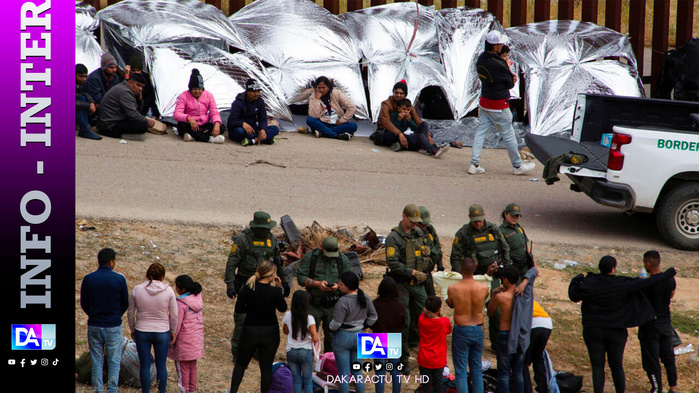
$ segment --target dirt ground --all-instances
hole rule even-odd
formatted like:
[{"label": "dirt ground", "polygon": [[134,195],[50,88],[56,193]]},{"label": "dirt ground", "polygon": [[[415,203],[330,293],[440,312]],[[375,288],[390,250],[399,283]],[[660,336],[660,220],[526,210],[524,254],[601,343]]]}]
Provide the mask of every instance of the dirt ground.
[{"label": "dirt ground", "polygon": [[[231,236],[243,229],[220,226],[188,225],[163,222],[144,222],[97,219],[79,216],[76,222],[76,251],[75,299],[76,315],[76,357],[88,350],[86,338],[87,318],[79,307],[79,294],[82,277],[96,269],[96,254],[101,248],[110,247],[117,251],[117,264],[115,270],[125,275],[130,289],[144,280],[147,267],[154,262],[161,262],[167,269],[167,281],[174,285],[174,278],[180,274],[189,274],[204,287],[205,354],[198,364],[199,369],[198,388],[199,393],[222,392],[229,387],[233,366],[230,353],[230,338],[233,327],[233,301],[226,297],[223,276],[226,260],[231,244]],[[615,255],[623,273],[637,276],[643,249],[623,246],[609,248],[539,243],[534,253],[541,271],[535,286],[535,298],[553,318],[554,328],[547,347],[556,371],[567,371],[584,376],[584,390],[591,392],[591,375],[587,353],[581,336],[580,307],[567,299],[567,285],[574,274],[593,269],[600,257],[606,254]],[[679,332],[684,344],[692,343],[695,349],[699,344],[699,334],[696,321],[699,317],[699,299],[694,292],[699,285],[699,253],[675,251],[662,251],[663,267],[676,266],[680,269],[677,279],[678,287],[672,306],[673,311],[690,322],[687,332]],[[648,392],[648,380],[642,369],[636,328],[630,329],[625,355],[627,392]],[[690,355],[678,355],[679,392],[699,392],[699,369],[697,362],[690,362]],[[365,269],[365,277],[359,286],[373,298],[386,266],[367,262]],[[253,359],[239,391],[254,392],[259,391],[259,371],[257,363]],[[175,367],[172,361],[168,361],[168,392],[177,392]],[[452,237],[442,234],[441,240],[447,269]],[[558,270],[553,265],[564,260],[578,261],[580,266]],[[275,360],[284,361],[286,339],[283,335]],[[90,392],[92,387],[76,382],[76,392]],[[484,355],[495,366],[495,354],[486,348]],[[451,337],[448,337],[448,365],[453,372],[451,357]],[[444,305],[442,314],[451,318],[452,311]],[[609,373],[607,379],[607,391],[614,390]],[[414,374],[417,367],[412,353],[410,367]],[[124,316],[124,335],[129,336],[128,324]],[[417,385],[412,383],[402,391],[414,391]],[[137,392],[135,388],[121,387],[122,392]],[[293,290],[299,290],[298,284],[294,283]],[[85,231],[80,227],[95,227]],[[366,391],[374,391],[369,385]]]}]

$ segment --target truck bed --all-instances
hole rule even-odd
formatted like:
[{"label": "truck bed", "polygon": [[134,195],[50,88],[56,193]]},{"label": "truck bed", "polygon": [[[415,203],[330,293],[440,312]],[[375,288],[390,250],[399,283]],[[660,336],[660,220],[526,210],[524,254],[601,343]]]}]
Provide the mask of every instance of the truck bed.
[{"label": "truck bed", "polygon": [[534,155],[540,162],[545,164],[549,158],[572,152],[578,154],[584,155],[588,158],[588,162],[575,166],[597,171],[606,172],[609,152],[609,148],[600,145],[599,141],[595,142],[589,141],[579,143],[573,140],[550,136],[527,134],[525,137],[526,144]]}]

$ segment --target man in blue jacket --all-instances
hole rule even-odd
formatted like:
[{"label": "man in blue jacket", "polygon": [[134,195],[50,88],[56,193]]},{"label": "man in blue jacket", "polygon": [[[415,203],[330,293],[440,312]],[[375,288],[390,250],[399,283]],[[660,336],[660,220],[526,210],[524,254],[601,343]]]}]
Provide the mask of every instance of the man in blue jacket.
[{"label": "man in blue jacket", "polygon": [[88,316],[88,343],[92,361],[92,384],[95,391],[103,391],[103,366],[106,357],[108,371],[107,392],[117,392],[118,386],[122,348],[122,317],[128,308],[128,291],[125,277],[121,274],[113,271],[115,265],[116,253],[112,248],[104,248],[98,254],[98,261],[99,265],[96,271],[86,275],[82,282],[80,303],[83,310]]},{"label": "man in blue jacket", "polygon": [[119,84],[121,80],[117,73],[118,66],[115,58],[108,53],[104,53],[101,58],[101,67],[95,70],[89,74],[86,83],[86,90],[93,99],[96,105],[96,109],[99,109],[99,106],[104,95],[113,87]]},{"label": "man in blue jacket", "polygon": [[238,94],[232,104],[230,114],[228,118],[227,125],[230,139],[236,142],[240,142],[244,146],[251,144],[274,144],[276,135],[279,133],[279,127],[268,125],[267,120],[267,115],[264,101],[261,97],[261,87],[255,79],[248,79],[245,88],[245,92]]}]

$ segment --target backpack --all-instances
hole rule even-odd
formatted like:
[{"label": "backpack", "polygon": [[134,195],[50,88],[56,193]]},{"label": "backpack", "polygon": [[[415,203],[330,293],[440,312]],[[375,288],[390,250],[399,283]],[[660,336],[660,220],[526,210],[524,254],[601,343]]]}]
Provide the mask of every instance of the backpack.
[{"label": "backpack", "polygon": [[[125,384],[137,388],[141,388],[140,379],[140,368],[138,354],[136,348],[135,342],[125,337],[124,336],[122,344],[122,353],[120,362],[119,385]],[[75,367],[77,375],[77,381],[86,384],[90,384],[92,376],[92,359],[89,351],[85,352],[76,360]],[[157,374],[154,362],[153,355],[151,355],[152,362],[151,367],[151,382],[157,382]],[[107,379],[107,365],[106,360],[103,368],[104,376],[105,383]]]},{"label": "backpack", "polygon": [[343,252],[343,253],[348,259],[353,272],[357,275],[360,280],[364,279],[363,278],[363,270],[357,253],[353,251],[346,251],[348,252]]},{"label": "backpack", "polygon": [[273,371],[272,382],[270,386],[269,393],[294,393],[293,380],[293,376],[287,364],[283,362],[278,362],[273,364]]},{"label": "backpack", "polygon": [[578,393],[582,389],[583,381],[583,376],[577,376],[569,372],[559,372],[555,374],[556,382],[561,393]]}]

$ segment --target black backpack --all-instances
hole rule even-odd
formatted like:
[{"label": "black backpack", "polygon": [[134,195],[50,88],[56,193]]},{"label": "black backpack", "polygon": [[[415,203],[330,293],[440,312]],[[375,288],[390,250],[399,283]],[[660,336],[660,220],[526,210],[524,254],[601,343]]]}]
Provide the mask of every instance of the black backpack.
[{"label": "black backpack", "polygon": [[577,376],[569,372],[560,372],[555,374],[556,382],[561,393],[578,393],[582,389],[583,381],[583,376]]}]

